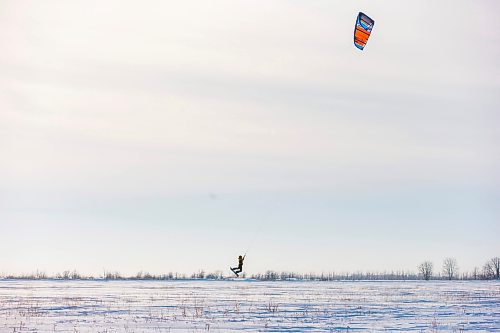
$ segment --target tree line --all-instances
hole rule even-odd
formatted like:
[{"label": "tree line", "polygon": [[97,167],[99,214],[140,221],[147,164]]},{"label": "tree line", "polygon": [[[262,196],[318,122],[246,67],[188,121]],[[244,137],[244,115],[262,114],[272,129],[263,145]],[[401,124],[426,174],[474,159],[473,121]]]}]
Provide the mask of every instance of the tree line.
[{"label": "tree line", "polygon": [[487,261],[481,268],[475,267],[472,271],[460,272],[458,264],[456,259],[451,257],[443,260],[440,270],[435,270],[433,262],[426,260],[417,266],[417,272],[400,271],[382,272],[373,273],[369,272],[344,273],[310,274],[304,274],[285,272],[279,272],[269,271],[263,274],[255,274],[250,277],[259,280],[306,280],[325,281],[348,280],[487,280],[500,279],[500,257],[494,257]]},{"label": "tree line", "polygon": [[[417,266],[417,272],[407,271],[402,270],[387,272],[364,272],[338,273],[332,272],[319,274],[315,273],[278,272],[269,270],[264,273],[260,273],[248,275],[244,273],[239,275],[243,278],[249,278],[262,281],[295,280],[310,281],[340,281],[345,280],[349,281],[370,280],[485,280],[500,279],[500,257],[494,257],[487,261],[481,268],[475,267],[472,271],[460,272],[457,260],[453,258],[445,258],[440,269],[435,269],[433,262],[426,260]],[[28,274],[13,275],[11,274],[0,274],[0,278],[7,279],[19,279],[38,280],[47,279],[70,280],[223,280],[225,277],[222,271],[217,271],[208,273],[203,270],[190,274],[186,274],[170,272],[166,274],[152,274],[148,272],[141,271],[134,275],[130,276],[126,276],[114,271],[104,271],[103,274],[97,277],[83,275],[75,270],[71,271],[68,270],[51,276],[42,271],[38,271]]]},{"label": "tree line", "polygon": [[427,280],[438,278],[450,280],[456,279],[471,280],[479,280],[500,279],[500,257],[496,257],[492,258],[485,263],[482,268],[476,267],[471,271],[460,274],[459,267],[456,259],[450,257],[443,260],[440,274],[436,275],[434,268],[434,264],[430,261],[423,261],[418,267],[418,271],[419,275],[422,279]]}]

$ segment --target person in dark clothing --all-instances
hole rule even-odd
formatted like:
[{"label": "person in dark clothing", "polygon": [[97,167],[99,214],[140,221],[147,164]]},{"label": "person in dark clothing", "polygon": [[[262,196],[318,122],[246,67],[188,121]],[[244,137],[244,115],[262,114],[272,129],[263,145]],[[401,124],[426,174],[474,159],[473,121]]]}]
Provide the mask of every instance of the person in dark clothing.
[{"label": "person in dark clothing", "polygon": [[237,277],[239,277],[239,273],[241,273],[242,272],[243,262],[245,258],[246,255],[244,256],[239,255],[238,260],[238,267],[232,268],[232,267],[230,268]]}]

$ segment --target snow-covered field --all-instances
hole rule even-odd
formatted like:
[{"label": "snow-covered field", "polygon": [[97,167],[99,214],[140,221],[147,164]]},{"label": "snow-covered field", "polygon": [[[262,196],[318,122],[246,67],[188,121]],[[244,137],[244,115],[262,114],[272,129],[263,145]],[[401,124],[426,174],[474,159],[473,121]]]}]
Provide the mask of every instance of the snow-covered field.
[{"label": "snow-covered field", "polygon": [[128,332],[209,331],[220,332],[236,330],[275,332],[279,331],[302,332],[408,331],[425,332],[445,331],[454,332],[471,331],[500,332],[500,282],[441,281],[437,282],[304,282],[296,281],[262,282],[245,280],[233,281],[43,281],[0,280],[0,332]]}]

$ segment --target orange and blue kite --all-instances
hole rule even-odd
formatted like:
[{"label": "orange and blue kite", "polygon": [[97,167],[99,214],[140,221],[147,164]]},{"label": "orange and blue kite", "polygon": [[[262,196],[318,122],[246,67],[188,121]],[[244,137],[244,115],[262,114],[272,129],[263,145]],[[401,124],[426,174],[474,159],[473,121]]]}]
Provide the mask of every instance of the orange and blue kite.
[{"label": "orange and blue kite", "polygon": [[367,42],[373,28],[374,24],[374,20],[373,20],[365,14],[359,11],[356,22],[354,34],[354,44],[358,49],[363,50]]}]

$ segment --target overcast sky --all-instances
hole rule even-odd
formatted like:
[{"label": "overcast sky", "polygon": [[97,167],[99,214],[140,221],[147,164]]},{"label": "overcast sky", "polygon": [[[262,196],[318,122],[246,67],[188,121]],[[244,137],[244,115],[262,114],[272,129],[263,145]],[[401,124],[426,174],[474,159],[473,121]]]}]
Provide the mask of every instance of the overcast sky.
[{"label": "overcast sky", "polygon": [[[155,273],[224,270],[236,262],[236,256],[247,251],[246,271],[287,270],[306,272],[415,269],[422,260],[432,260],[438,268],[446,257],[455,257],[462,270],[469,270],[500,254],[500,101],[500,26],[498,1],[386,1],[278,0],[252,1],[229,0],[193,1],[13,1],[0,1],[0,274],[75,269],[86,274],[99,274],[105,269],[130,274],[143,270]],[[373,32],[363,52],[353,46],[354,23],[359,10],[376,20]]]}]

